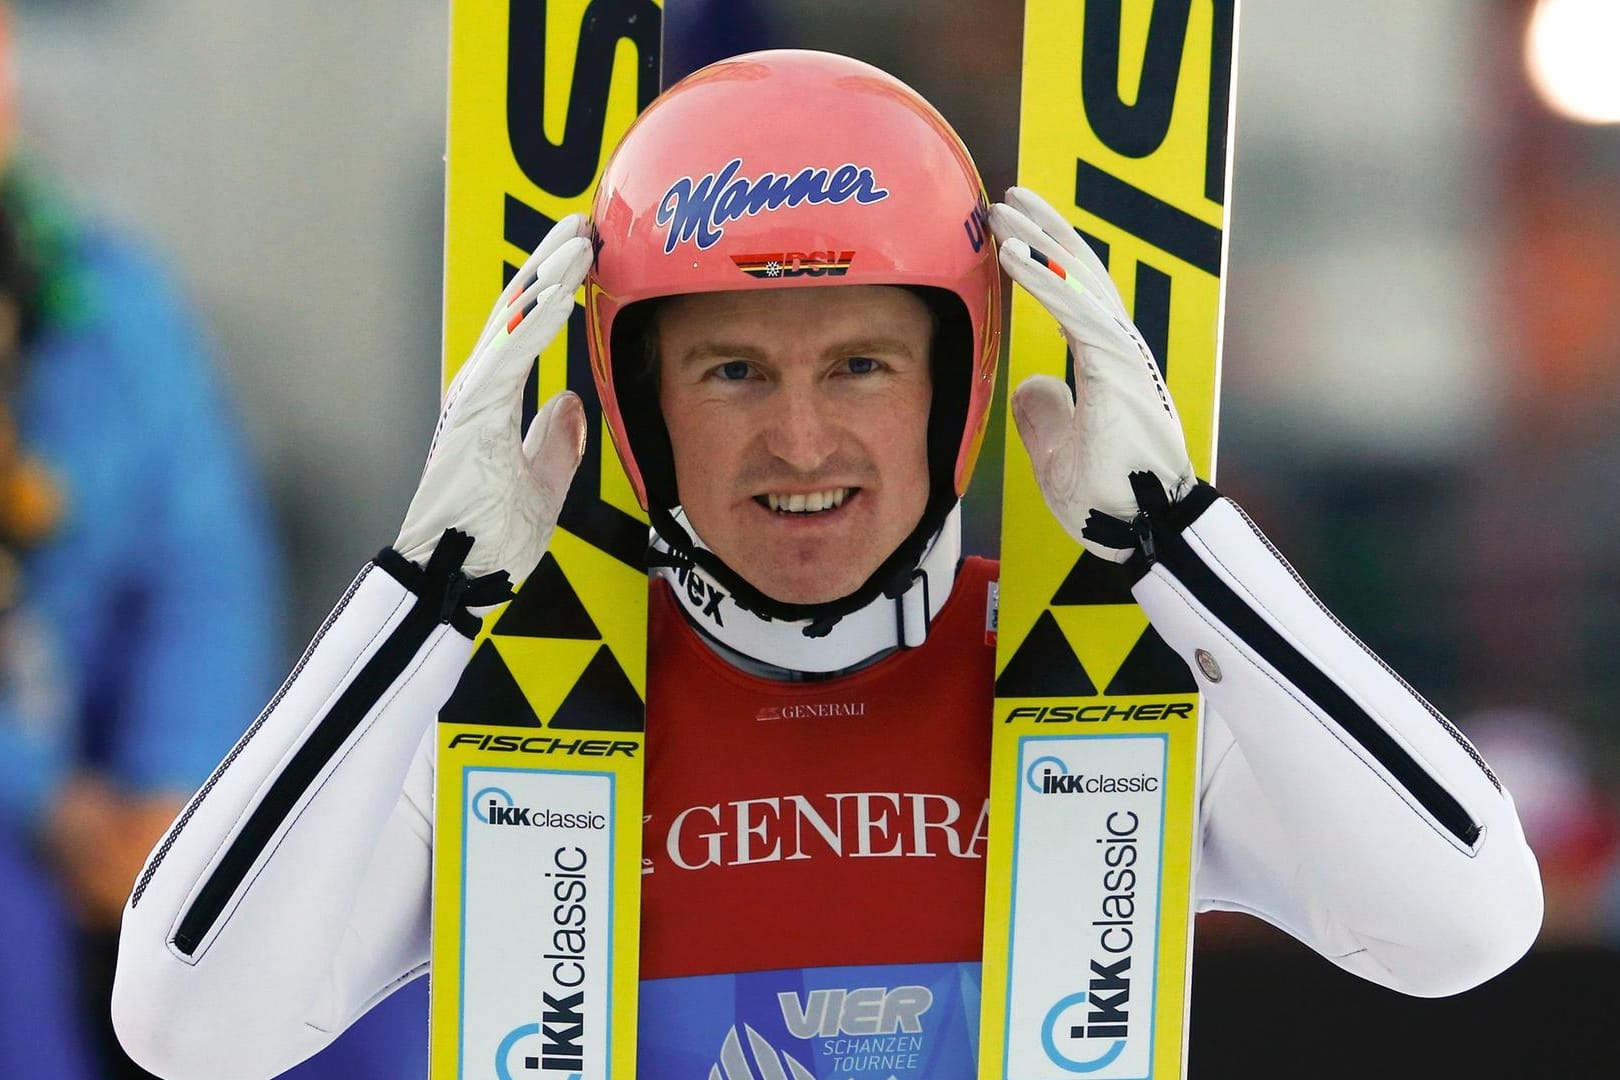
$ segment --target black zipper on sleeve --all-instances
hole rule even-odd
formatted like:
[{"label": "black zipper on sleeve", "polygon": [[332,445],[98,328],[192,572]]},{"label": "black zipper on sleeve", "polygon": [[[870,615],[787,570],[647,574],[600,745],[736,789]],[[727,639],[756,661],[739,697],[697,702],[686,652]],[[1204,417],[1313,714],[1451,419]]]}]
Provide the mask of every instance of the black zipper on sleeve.
[{"label": "black zipper on sleeve", "polygon": [[1223,623],[1352,738],[1448,832],[1470,848],[1478,841],[1482,829],[1458,800],[1439,783],[1389,732],[1334,681],[1283,637],[1199,558],[1181,535],[1182,528],[1217,499],[1214,489],[1202,484],[1197,490],[1201,498],[1175,505],[1175,522],[1170,521],[1171,508],[1156,480],[1151,481],[1152,492],[1132,474],[1137,495],[1154,542],[1155,561],[1163,564],[1214,617]]},{"label": "black zipper on sleeve", "polygon": [[342,614],[373,568],[373,564],[367,564],[353,581],[312,639],[292,671],[283,682],[273,697],[189,802],[165,836],[141,874],[130,899],[131,910],[138,906],[151,880],[163,863],[172,847],[207,797],[240,755],[248,746],[298,678],[331,627]]},{"label": "black zipper on sleeve", "polygon": [[470,580],[459,568],[473,541],[464,534],[447,531],[423,569],[387,549],[374,561],[418,596],[416,603],[348,685],[273,782],[186,911],[173,938],[173,945],[186,956],[194,955],[287,817],[376,703],[397,680],[440,624],[450,624],[470,638],[479,624],[463,606],[495,602],[511,593],[504,573]]}]

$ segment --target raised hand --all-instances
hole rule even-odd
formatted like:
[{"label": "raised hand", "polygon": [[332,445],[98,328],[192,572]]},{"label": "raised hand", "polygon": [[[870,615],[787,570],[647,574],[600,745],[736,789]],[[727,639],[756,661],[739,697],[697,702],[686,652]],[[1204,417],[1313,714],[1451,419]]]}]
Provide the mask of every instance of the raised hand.
[{"label": "raised hand", "polygon": [[526,576],[544,553],[584,446],[586,428],[582,404],[572,392],[562,391],[544,404],[525,435],[520,432],[522,388],[535,357],[565,325],[592,259],[587,220],[580,214],[559,220],[524,264],[494,307],[470,357],[447,390],[423,474],[393,548],[412,562],[424,562],[446,529],[454,528],[473,536],[474,543],[463,569],[473,577],[504,570],[514,582]]},{"label": "raised hand", "polygon": [[1100,260],[1055,209],[1031,190],[1015,187],[990,212],[991,227],[1000,242],[1000,263],[1011,278],[1031,293],[1058,322],[1074,358],[1076,395],[1061,380],[1045,375],[1030,376],[1015,391],[1012,402],[1015,424],[1030,456],[1044,500],[1066,530],[1091,552],[1121,563],[1135,550],[1132,533],[1126,526],[1139,512],[1130,474],[1150,471],[1173,501],[1196,483],[1178,416],[1160,370]]}]

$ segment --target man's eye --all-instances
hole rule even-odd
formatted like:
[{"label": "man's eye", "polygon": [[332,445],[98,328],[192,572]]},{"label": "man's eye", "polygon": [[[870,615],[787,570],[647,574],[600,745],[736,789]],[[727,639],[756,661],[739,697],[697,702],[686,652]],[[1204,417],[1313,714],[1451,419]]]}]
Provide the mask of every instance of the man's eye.
[{"label": "man's eye", "polygon": [[876,371],[880,365],[874,358],[857,356],[849,358],[847,362],[849,371],[853,374],[866,374]]},{"label": "man's eye", "polygon": [[732,360],[721,365],[717,370],[720,377],[725,380],[732,381],[746,379],[750,372],[749,364],[745,361],[739,360]]}]

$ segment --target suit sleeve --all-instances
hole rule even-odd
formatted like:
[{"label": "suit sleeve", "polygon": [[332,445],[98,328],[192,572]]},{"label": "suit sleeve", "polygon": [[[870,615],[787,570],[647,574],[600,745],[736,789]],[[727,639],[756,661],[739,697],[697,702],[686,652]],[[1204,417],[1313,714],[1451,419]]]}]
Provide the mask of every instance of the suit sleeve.
[{"label": "suit sleeve", "polygon": [[1196,890],[1201,908],[1247,911],[1283,928],[1347,970],[1413,996],[1443,996],[1471,988],[1507,968],[1525,952],[1541,927],[1542,897],[1537,865],[1523,835],[1511,797],[1465,737],[1327,610],[1241,509],[1204,484],[1177,506],[1151,508],[1136,524],[1141,543],[1134,594],[1162,636],[1188,663],[1209,704],[1201,801],[1202,843]]},{"label": "suit sleeve", "polygon": [[135,1061],[167,1080],[273,1077],[320,1049],[371,1006],[426,969],[431,852],[432,720],[460,677],[479,623],[466,607],[505,598],[505,576],[469,581],[458,569],[471,540],[448,532],[424,569],[386,550],[357,577],[282,687],[177,819],[144,866],[124,913],[112,1010],[118,1036]]}]

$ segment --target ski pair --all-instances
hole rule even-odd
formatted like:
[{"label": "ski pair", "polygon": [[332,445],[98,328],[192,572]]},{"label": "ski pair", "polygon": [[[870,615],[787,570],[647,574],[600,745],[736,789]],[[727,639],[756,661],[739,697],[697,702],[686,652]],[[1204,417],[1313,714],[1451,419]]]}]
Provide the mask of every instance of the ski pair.
[{"label": "ski pair", "polygon": [[[568,386],[588,402],[590,444],[547,555],[507,609],[490,616],[460,689],[440,717],[435,835],[431,1076],[435,1079],[635,1075],[647,612],[646,525],[596,409],[581,308],[538,362],[530,405]],[[1003,506],[979,1076],[1020,1080],[1072,1073],[1110,1080],[1184,1075],[1198,754],[1198,697],[1184,664],[1155,636],[1114,564],[1082,552],[1049,514],[1009,425]],[[1177,403],[1198,475],[1213,477],[1236,0],[1025,0],[1018,181],[1052,199],[1099,253],[1161,367]],[[584,209],[616,139],[659,90],[662,11],[652,0],[452,3],[444,347],[446,382],[478,332],[490,298],[557,218]],[[1039,372],[1073,379],[1073,361],[1037,303],[1019,289],[1011,300],[1010,384]]]}]

